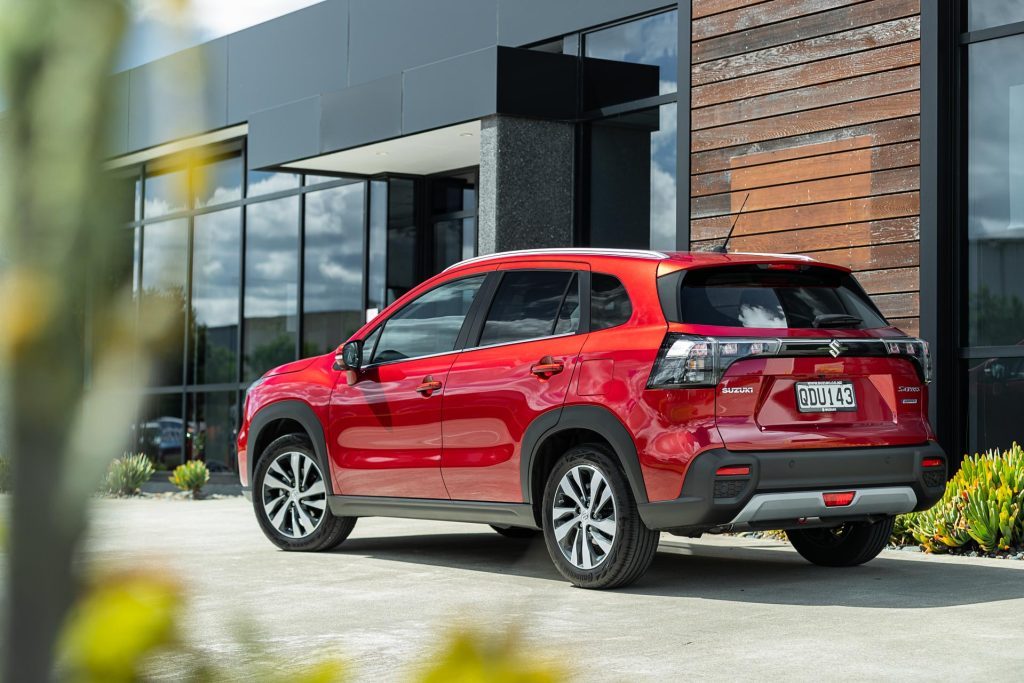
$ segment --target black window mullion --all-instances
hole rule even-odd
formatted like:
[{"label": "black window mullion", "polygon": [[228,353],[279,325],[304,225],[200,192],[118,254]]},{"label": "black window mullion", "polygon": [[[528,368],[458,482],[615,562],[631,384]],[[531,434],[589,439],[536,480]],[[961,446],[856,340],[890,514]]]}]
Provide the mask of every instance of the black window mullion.
[{"label": "black window mullion", "polygon": [[[306,194],[302,194],[299,198],[299,215],[298,274],[297,297],[297,314],[296,347],[295,359],[301,358],[303,354],[304,330],[304,310],[305,250],[306,228],[305,222],[306,208]],[[300,180],[302,188],[305,184],[305,175]]]}]

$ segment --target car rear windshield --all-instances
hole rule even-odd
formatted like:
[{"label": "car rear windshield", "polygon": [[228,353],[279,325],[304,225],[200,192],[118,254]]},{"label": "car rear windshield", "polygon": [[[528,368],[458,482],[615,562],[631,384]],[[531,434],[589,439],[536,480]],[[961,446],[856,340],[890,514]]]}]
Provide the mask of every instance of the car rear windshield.
[{"label": "car rear windshield", "polygon": [[675,321],[691,324],[752,328],[844,328],[859,329],[885,327],[887,322],[851,274],[830,268],[787,264],[758,264],[760,265],[694,269],[681,275],[678,306],[668,308],[679,312]]}]

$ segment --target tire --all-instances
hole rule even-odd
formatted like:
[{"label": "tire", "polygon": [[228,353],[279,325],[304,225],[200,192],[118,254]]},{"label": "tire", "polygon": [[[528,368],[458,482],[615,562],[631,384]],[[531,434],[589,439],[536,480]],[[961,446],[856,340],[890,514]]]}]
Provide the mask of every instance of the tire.
[{"label": "tire", "polygon": [[[272,442],[259,458],[254,472],[252,492],[253,505],[260,526],[267,538],[279,548],[289,551],[325,551],[336,547],[346,539],[355,525],[356,517],[334,517],[327,505],[327,475],[329,471],[317,456],[308,438],[303,435],[285,435]],[[294,478],[299,480],[300,486],[292,486]]]},{"label": "tire", "polygon": [[801,529],[787,530],[787,535],[792,545],[806,560],[817,565],[833,567],[844,567],[860,565],[873,559],[886,547],[892,533],[895,518],[891,516],[874,523],[852,523],[833,528]]},{"label": "tire", "polygon": [[548,478],[543,497],[541,514],[545,544],[558,571],[575,586],[591,589],[607,589],[625,586],[639,579],[649,567],[655,555],[660,533],[648,529],[641,520],[633,494],[614,454],[603,444],[583,444],[570,449],[555,464]]},{"label": "tire", "polygon": [[503,536],[512,539],[530,539],[535,538],[541,532],[536,529],[521,527],[505,527],[493,525],[489,525],[494,531]]}]

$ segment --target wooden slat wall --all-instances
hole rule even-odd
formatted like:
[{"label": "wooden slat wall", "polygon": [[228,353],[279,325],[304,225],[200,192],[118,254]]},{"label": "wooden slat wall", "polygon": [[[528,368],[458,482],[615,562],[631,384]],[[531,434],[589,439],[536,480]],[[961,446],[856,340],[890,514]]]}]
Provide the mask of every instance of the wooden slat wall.
[{"label": "wooden slat wall", "polygon": [[887,318],[911,334],[919,333],[919,0],[692,0],[691,235],[693,250],[720,243],[736,220],[730,250],[805,253],[818,259],[851,267]]}]

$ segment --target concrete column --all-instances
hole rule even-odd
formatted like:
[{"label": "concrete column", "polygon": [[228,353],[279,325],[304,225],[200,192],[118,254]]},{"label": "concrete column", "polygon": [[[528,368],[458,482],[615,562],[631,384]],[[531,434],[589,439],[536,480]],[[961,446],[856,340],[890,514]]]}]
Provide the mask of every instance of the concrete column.
[{"label": "concrete column", "polygon": [[480,255],[516,249],[572,246],[573,234],[574,150],[574,129],[573,124],[497,115],[483,119],[481,124],[478,232],[478,247]]}]

